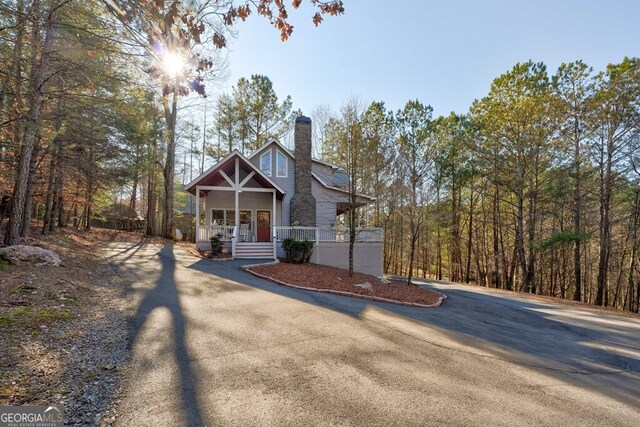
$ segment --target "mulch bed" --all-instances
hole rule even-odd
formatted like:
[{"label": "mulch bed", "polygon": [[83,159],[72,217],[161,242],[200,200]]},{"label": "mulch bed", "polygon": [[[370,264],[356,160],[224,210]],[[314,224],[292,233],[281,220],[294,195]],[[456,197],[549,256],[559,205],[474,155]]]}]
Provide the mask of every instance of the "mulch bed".
[{"label": "mulch bed", "polygon": [[231,259],[232,255],[229,253],[221,253],[215,256],[211,254],[211,251],[199,250],[198,251],[198,252],[202,258],[215,259],[213,260]]},{"label": "mulch bed", "polygon": [[226,261],[234,259],[230,253],[221,253],[213,257],[210,250],[201,250],[197,249],[193,243],[187,242],[177,242],[177,245],[184,249],[189,253],[194,256],[199,258],[212,260],[215,261]]},{"label": "mulch bed", "polygon": [[[446,296],[438,292],[424,289],[417,286],[409,286],[400,282],[383,283],[373,276],[355,272],[350,278],[347,270],[327,266],[312,264],[302,264],[280,263],[273,265],[250,266],[247,270],[260,276],[280,284],[288,284],[313,290],[344,294],[371,300],[424,307],[438,306]],[[367,283],[371,285],[371,289],[357,286]]]}]

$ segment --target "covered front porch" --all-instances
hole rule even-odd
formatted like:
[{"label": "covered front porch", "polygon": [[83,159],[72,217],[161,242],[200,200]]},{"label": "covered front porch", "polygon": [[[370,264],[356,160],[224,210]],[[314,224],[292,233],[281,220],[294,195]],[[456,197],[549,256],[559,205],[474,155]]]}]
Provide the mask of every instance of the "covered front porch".
[{"label": "covered front porch", "polygon": [[186,191],[194,195],[196,220],[196,244],[199,249],[208,249],[212,237],[218,236],[223,243],[224,251],[237,255],[236,247],[241,244],[256,243],[251,249],[261,248],[260,255],[273,257],[272,232],[275,226],[280,224],[282,201],[285,195],[284,191],[238,152],[234,151],[187,186]]}]

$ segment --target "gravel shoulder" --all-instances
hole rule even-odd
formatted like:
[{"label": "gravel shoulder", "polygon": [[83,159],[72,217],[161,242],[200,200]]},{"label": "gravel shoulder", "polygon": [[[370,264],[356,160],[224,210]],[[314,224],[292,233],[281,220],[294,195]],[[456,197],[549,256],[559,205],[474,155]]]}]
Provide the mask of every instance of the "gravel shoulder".
[{"label": "gravel shoulder", "polygon": [[101,254],[101,248],[107,241],[141,241],[140,235],[102,230],[79,232],[72,230],[61,230],[53,235],[26,239],[26,244],[53,250],[61,256],[63,262],[61,266],[41,265],[9,265],[4,263],[0,272],[0,381],[0,405],[61,405],[68,425],[95,425],[105,421],[107,405],[118,385],[127,357],[126,283]]}]

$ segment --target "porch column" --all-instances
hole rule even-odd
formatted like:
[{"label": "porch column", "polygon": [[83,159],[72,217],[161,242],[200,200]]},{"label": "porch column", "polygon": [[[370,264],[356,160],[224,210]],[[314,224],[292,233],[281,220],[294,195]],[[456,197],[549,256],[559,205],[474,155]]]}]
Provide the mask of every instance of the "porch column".
[{"label": "porch column", "polygon": [[195,224],[195,240],[196,244],[199,241],[200,237],[200,208],[199,195],[200,190],[198,186],[196,186],[196,195],[195,193],[196,204],[195,215],[196,213]]},{"label": "porch column", "polygon": [[235,185],[235,224],[239,229],[239,220],[240,222],[239,213],[239,190],[240,186],[239,175],[239,160],[236,156],[235,163],[235,177],[234,175]]},{"label": "porch column", "polygon": [[238,189],[235,189],[234,193],[235,195],[235,226],[238,227],[239,227],[239,193]]},{"label": "porch column", "polygon": [[276,191],[272,189],[272,209],[273,207],[271,218],[271,235],[270,237],[272,241],[273,252],[273,256],[274,260],[277,259],[277,240],[275,236],[276,216]]},{"label": "porch column", "polygon": [[275,226],[276,226],[276,215],[277,217],[276,208],[276,193],[274,189],[272,192],[273,199],[272,206],[273,211],[272,222],[272,227]]}]

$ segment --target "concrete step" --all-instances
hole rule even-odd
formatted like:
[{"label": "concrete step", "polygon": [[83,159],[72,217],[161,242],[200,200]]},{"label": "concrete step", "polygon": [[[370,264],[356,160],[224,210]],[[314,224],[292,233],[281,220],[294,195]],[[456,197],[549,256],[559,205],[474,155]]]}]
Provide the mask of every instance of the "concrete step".
[{"label": "concrete step", "polygon": [[235,247],[262,247],[260,248],[267,247],[272,247],[274,243],[270,242],[237,242]]},{"label": "concrete step", "polygon": [[270,255],[241,255],[243,256],[238,255],[234,258],[237,259],[253,259],[272,260],[274,256]]},{"label": "concrete step", "polygon": [[236,245],[234,257],[236,258],[253,259],[273,259],[273,242],[237,242]]},{"label": "concrete step", "polygon": [[266,254],[261,254],[257,253],[255,254],[236,254],[234,258],[239,259],[273,259],[273,255],[272,253]]}]

